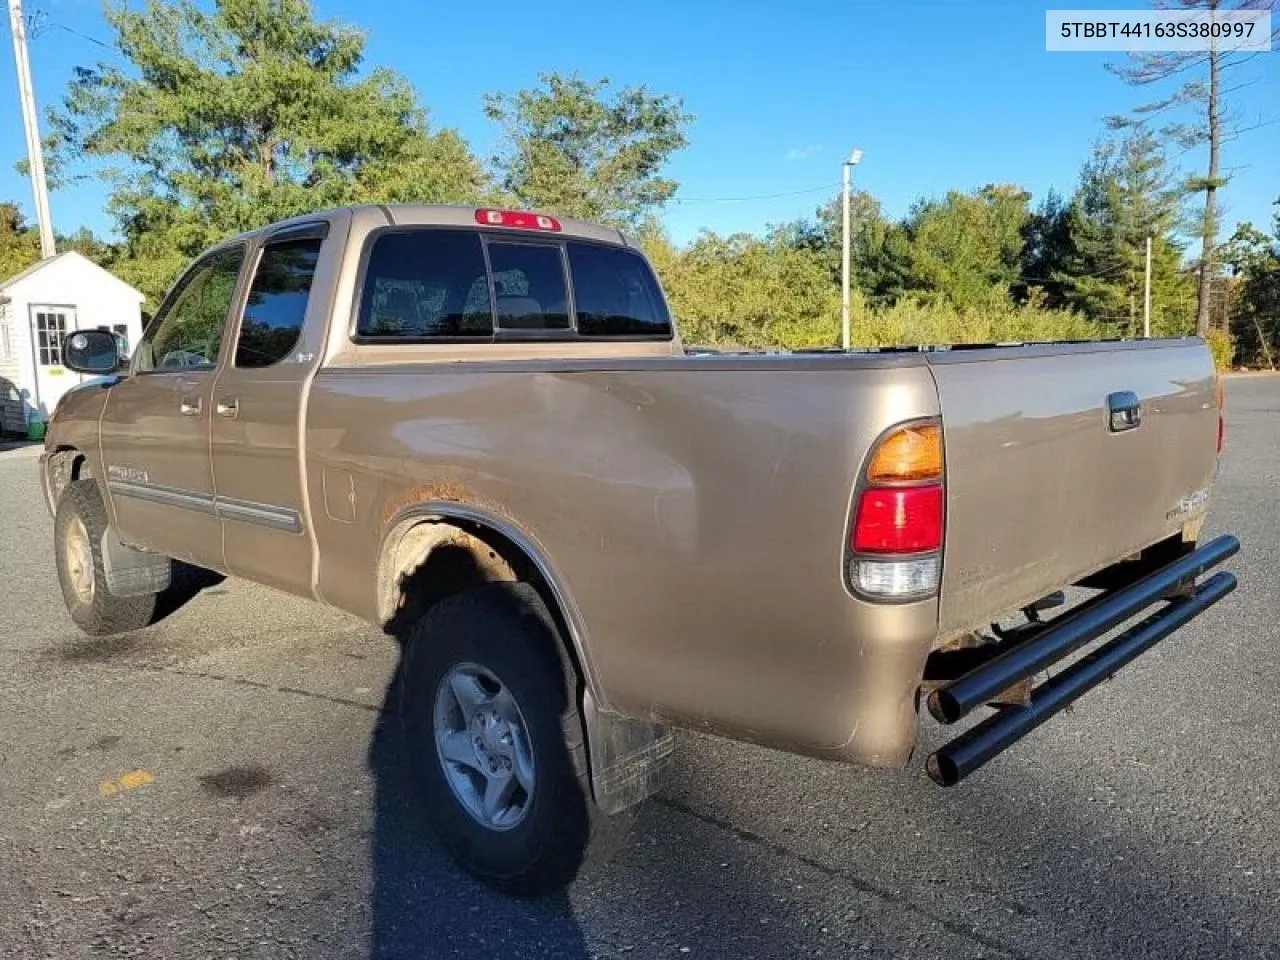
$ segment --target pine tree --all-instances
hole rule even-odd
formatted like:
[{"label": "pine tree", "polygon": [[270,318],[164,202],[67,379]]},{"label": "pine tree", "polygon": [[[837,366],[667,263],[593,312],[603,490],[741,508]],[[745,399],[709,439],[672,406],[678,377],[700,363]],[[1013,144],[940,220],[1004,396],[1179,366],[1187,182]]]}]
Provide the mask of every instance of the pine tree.
[{"label": "pine tree", "polygon": [[1121,138],[1099,142],[1084,168],[1067,217],[1068,251],[1052,278],[1062,285],[1064,300],[1093,319],[1111,324],[1117,335],[1140,335],[1147,236],[1152,238],[1152,333],[1189,333],[1187,277],[1181,270],[1182,248],[1175,237],[1180,217],[1180,192],[1161,145],[1151,133],[1140,126]]}]

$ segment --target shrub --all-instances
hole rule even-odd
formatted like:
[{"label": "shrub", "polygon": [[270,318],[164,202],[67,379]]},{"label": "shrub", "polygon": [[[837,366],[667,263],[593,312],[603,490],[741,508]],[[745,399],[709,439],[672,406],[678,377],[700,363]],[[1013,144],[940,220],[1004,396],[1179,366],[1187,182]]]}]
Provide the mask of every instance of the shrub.
[{"label": "shrub", "polygon": [[1235,344],[1228,331],[1217,329],[1207,332],[1206,338],[1216,367],[1219,371],[1231,370],[1235,352]]},{"label": "shrub", "polygon": [[[890,308],[870,309],[856,293],[851,308],[851,346],[856,347],[889,347],[894,346],[1097,339],[1107,334],[1104,329],[1079,314],[997,301],[964,309],[945,304],[930,304],[918,301],[902,301]],[[732,328],[707,322],[708,318],[680,315],[681,330],[687,341],[716,345],[731,342],[759,348],[803,349],[837,346],[841,339],[838,301],[823,310],[798,311],[788,316],[785,310],[776,310],[767,322],[748,313]],[[725,298],[724,305],[732,316],[732,299]]]}]

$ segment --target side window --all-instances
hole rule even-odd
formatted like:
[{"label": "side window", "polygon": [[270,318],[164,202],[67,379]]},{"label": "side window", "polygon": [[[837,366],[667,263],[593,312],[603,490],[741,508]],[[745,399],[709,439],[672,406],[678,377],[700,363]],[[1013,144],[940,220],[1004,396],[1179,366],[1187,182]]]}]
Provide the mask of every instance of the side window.
[{"label": "side window", "polygon": [[507,330],[568,330],[569,324],[565,276],[559,245],[489,241],[488,249],[493,276],[498,327]]},{"label": "side window", "polygon": [[493,336],[493,322],[483,250],[478,232],[466,230],[424,229],[376,234],[368,256],[357,323],[357,336],[371,339],[419,339]]},{"label": "side window", "polygon": [[574,292],[578,332],[584,336],[671,336],[671,325],[656,279],[644,259],[633,252],[621,248],[569,241],[567,247]]},{"label": "side window", "polygon": [[313,280],[323,238],[314,236],[269,243],[263,248],[246,303],[235,353],[235,366],[241,368],[266,367],[277,363],[293,352],[301,333]]},{"label": "side window", "polygon": [[195,264],[182,279],[169,300],[156,315],[138,348],[135,370],[139,372],[166,371],[187,368],[207,369],[216,365],[224,329],[244,256],[243,245],[216,251]]}]

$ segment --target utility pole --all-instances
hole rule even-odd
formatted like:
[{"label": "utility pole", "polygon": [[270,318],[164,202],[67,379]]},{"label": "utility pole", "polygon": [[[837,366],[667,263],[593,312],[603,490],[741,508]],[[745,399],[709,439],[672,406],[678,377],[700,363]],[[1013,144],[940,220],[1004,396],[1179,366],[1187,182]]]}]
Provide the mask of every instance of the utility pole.
[{"label": "utility pole", "polygon": [[29,168],[33,188],[36,216],[40,237],[42,259],[52,257],[56,253],[53,228],[49,209],[47,185],[33,88],[28,57],[24,21],[20,0],[9,0],[9,12],[17,71],[18,85],[26,137]]},{"label": "utility pole", "polygon": [[843,219],[842,248],[842,349],[846,351],[850,350],[850,200],[852,180],[852,168],[860,162],[863,154],[862,149],[854,149],[843,165],[842,190]]},{"label": "utility pole", "polygon": [[1146,239],[1144,298],[1144,338],[1149,339],[1151,335],[1150,324],[1151,302],[1152,238],[1149,234]]}]

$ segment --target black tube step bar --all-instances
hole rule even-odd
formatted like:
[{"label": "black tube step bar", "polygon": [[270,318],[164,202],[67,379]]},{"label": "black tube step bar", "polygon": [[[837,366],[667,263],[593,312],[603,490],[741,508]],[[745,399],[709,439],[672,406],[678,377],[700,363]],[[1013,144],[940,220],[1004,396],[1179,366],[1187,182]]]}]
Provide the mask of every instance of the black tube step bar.
[{"label": "black tube step bar", "polygon": [[1225,534],[1129,586],[1094,599],[944,687],[931,692],[927,702],[930,713],[942,723],[952,724],[1019,682],[1041,672],[1156,603],[1168,600],[1159,610],[1032,690],[1028,704],[999,707],[994,714],[940,748],[928,758],[926,769],[933,781],[944,786],[954,785],[1235,589],[1236,578],[1222,571],[1187,591],[1196,577],[1234,555],[1241,548],[1237,538]]}]

